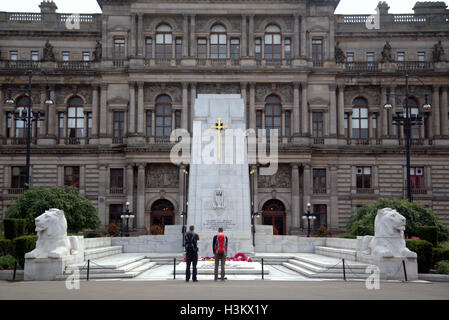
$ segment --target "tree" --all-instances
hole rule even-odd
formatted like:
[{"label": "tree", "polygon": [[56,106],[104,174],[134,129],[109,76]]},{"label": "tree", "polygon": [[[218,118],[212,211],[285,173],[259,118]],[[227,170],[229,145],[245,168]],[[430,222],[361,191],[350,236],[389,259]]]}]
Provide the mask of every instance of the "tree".
[{"label": "tree", "polygon": [[419,227],[424,226],[433,226],[437,227],[438,237],[438,241],[442,242],[448,240],[449,236],[449,231],[431,211],[425,208],[420,204],[415,202],[411,203],[406,199],[391,199],[379,198],[378,200],[368,205],[362,207],[352,216],[351,216],[347,225],[347,230],[350,234],[362,236],[365,235],[374,235],[374,221],[378,210],[384,208],[391,208],[395,210],[406,218],[406,229],[404,233],[407,237],[417,236]]},{"label": "tree", "polygon": [[88,199],[81,195],[77,189],[71,186],[62,188],[54,187],[48,189],[41,187],[31,188],[18,197],[11,207],[6,212],[5,216],[8,218],[19,218],[26,219],[26,229],[28,233],[34,233],[35,227],[35,218],[42,214],[47,210],[51,208],[57,208],[63,210],[68,224],[68,230],[75,232],[85,229],[95,229],[99,227],[101,223],[99,219],[97,210]]}]

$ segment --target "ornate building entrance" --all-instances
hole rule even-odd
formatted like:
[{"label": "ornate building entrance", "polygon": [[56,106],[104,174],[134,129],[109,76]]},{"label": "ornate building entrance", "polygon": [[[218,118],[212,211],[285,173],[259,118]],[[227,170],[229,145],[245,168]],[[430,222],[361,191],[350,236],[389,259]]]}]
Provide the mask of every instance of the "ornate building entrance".
[{"label": "ornate building entrance", "polygon": [[151,208],[150,222],[150,226],[155,225],[160,225],[163,229],[167,225],[174,225],[174,207],[172,203],[168,200],[164,199],[161,199],[154,202]]},{"label": "ornate building entrance", "polygon": [[280,201],[276,199],[271,199],[266,202],[263,206],[262,211],[263,211],[262,216],[262,225],[271,225],[274,227],[273,230],[275,235],[286,235],[286,215],[285,208],[284,204]]}]

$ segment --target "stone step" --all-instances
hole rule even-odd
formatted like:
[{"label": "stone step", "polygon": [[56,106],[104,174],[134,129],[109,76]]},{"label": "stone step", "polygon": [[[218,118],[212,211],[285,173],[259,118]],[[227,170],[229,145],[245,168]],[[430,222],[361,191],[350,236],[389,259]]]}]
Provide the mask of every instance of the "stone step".
[{"label": "stone step", "polygon": [[97,259],[113,255],[119,254],[123,252],[123,247],[121,246],[112,246],[108,247],[100,247],[88,249],[85,250],[84,259],[84,261]]},{"label": "stone step", "polygon": [[[299,254],[294,257],[294,260],[300,261],[323,268],[328,269],[342,269],[342,259],[331,257],[315,254]],[[355,270],[363,272],[366,270],[367,265],[359,262],[349,261],[345,259],[345,266],[351,268],[351,270]]]},{"label": "stone step", "polygon": [[351,249],[347,249],[330,247],[319,246],[315,246],[315,253],[321,255],[337,258],[340,258],[345,259],[351,261],[356,261],[357,259],[357,254],[356,250]]},{"label": "stone step", "polygon": [[[323,271],[325,272],[316,272],[309,269],[303,266],[298,266],[300,265],[286,262],[281,265],[285,267],[300,274],[309,278],[330,279],[343,279],[343,271],[339,272]],[[346,275],[346,279],[365,279],[369,276],[368,274],[356,273],[355,274],[347,270]]]},{"label": "stone step", "polygon": [[[151,260],[136,257],[131,259],[124,259],[124,261],[118,265],[115,264],[107,266],[102,266],[96,265],[92,263],[89,268],[89,274],[114,273],[125,273],[133,270],[147,263]],[[87,267],[86,265],[79,269],[81,274],[87,274]],[[71,271],[67,271],[63,274],[71,274]]]}]

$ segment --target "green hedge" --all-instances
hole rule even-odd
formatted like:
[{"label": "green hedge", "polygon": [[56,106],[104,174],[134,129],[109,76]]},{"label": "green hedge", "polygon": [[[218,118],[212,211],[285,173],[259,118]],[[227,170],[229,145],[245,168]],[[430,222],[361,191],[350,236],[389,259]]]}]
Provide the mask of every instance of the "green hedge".
[{"label": "green hedge", "polygon": [[350,239],[357,239],[357,236],[356,235],[346,234],[341,234],[343,235],[338,235],[337,238]]},{"label": "green hedge", "polygon": [[449,247],[444,247],[446,248],[433,248],[433,265],[437,264],[439,261],[448,260],[449,260]]},{"label": "green hedge", "polygon": [[0,270],[10,270],[14,269],[14,265],[16,261],[16,259],[11,255],[6,255],[4,256],[0,256]]},{"label": "green hedge", "polygon": [[449,275],[449,261],[447,260],[442,261],[438,262],[437,266],[437,270],[438,274],[444,274]]},{"label": "green hedge", "polygon": [[432,267],[433,259],[433,247],[431,243],[427,241],[423,240],[415,240],[407,239],[406,244],[407,248],[414,252],[418,254],[418,273],[428,273]]},{"label": "green hedge", "polygon": [[4,228],[5,238],[8,239],[12,240],[25,234],[25,230],[26,220],[24,219],[20,219],[6,218],[3,220]]},{"label": "green hedge", "polygon": [[435,247],[437,247],[438,243],[438,228],[435,226],[419,226],[417,232],[418,237],[422,240],[425,240],[429,242]]},{"label": "green hedge", "polygon": [[14,250],[13,241],[8,239],[0,239],[0,256],[12,255],[14,254]]},{"label": "green hedge", "polygon": [[25,260],[24,257],[25,253],[27,253],[35,249],[37,240],[37,236],[35,235],[29,235],[25,236],[22,236],[15,239],[14,240],[14,255],[17,260],[22,268],[24,265]]}]

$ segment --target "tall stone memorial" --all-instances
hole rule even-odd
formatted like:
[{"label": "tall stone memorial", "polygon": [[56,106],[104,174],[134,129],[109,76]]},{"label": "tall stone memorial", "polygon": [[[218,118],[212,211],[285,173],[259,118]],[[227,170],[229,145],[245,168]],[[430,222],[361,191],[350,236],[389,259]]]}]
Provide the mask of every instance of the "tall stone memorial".
[{"label": "tall stone memorial", "polygon": [[233,255],[240,252],[249,253],[254,251],[251,240],[250,186],[249,181],[248,158],[246,138],[245,107],[240,95],[232,94],[217,95],[211,94],[199,95],[195,102],[193,116],[193,131],[189,180],[188,210],[187,225],[194,225],[200,237],[199,246],[199,256],[212,256],[212,240],[219,227],[222,227],[229,240],[229,248],[228,255]]}]

